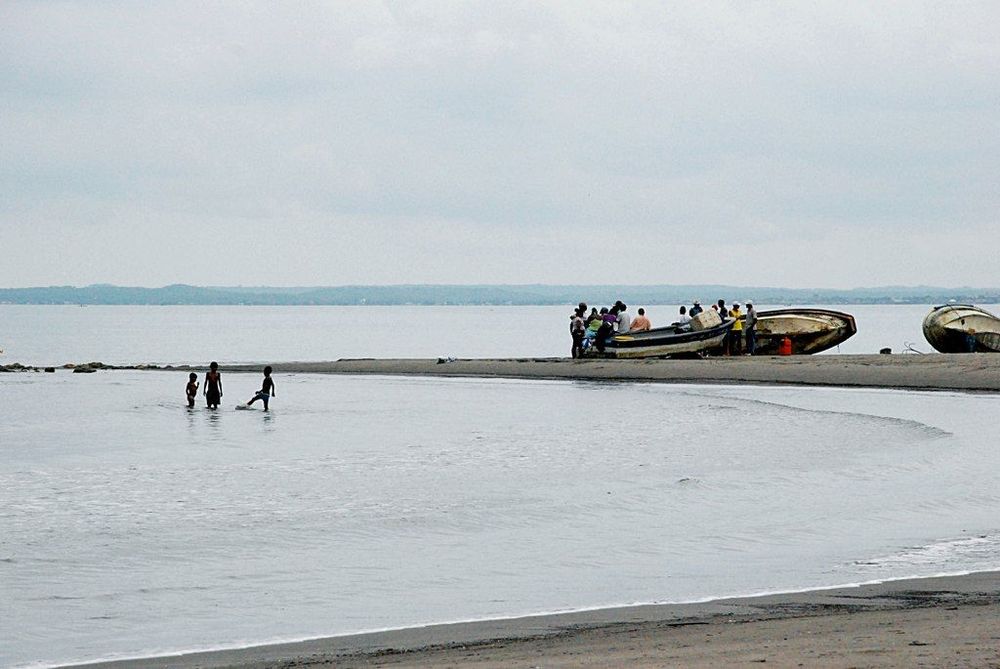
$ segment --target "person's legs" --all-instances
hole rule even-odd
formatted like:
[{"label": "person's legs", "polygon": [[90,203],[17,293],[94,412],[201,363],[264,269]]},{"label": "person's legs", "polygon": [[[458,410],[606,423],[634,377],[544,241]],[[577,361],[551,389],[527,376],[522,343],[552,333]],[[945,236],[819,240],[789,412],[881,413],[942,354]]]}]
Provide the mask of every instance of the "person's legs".
[{"label": "person's legs", "polygon": [[753,328],[751,328],[746,331],[746,351],[747,355],[753,355],[755,350],[755,332]]}]

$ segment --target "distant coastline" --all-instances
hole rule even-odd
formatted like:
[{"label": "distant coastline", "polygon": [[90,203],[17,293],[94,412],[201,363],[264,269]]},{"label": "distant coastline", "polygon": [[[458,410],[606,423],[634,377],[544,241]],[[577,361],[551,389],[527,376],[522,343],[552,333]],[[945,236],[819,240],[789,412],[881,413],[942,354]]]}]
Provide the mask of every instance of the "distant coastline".
[{"label": "distant coastline", "polygon": [[951,301],[981,304],[1000,304],[1000,288],[901,286],[843,289],[806,289],[720,285],[438,285],[430,284],[317,287],[204,287],[178,284],[155,288],[100,284],[80,287],[68,286],[0,288],[0,304],[69,305],[273,305],[299,306],[310,305],[342,306],[353,305],[477,305],[486,306],[571,305],[583,300],[596,304],[611,303],[618,299],[649,305],[680,304],[696,299],[712,301],[720,297],[731,300],[752,300],[759,304],[841,305],[858,304],[939,304]]}]

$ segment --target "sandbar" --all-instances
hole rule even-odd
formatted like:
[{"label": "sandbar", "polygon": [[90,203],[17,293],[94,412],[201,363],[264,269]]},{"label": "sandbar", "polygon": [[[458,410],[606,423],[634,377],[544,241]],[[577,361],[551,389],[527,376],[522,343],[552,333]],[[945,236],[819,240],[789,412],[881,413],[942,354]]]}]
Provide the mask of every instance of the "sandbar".
[{"label": "sandbar", "polygon": [[[344,359],[326,362],[273,362],[275,373],[365,374],[446,377],[489,377],[523,379],[550,379],[604,381],[635,381],[681,383],[796,385],[889,388],[919,390],[1000,391],[1000,354],[944,354],[848,355],[832,354],[808,356],[723,357],[700,359],[585,359],[579,360],[551,358],[462,359]],[[223,368],[232,371],[260,371],[260,365],[228,365]]]}]

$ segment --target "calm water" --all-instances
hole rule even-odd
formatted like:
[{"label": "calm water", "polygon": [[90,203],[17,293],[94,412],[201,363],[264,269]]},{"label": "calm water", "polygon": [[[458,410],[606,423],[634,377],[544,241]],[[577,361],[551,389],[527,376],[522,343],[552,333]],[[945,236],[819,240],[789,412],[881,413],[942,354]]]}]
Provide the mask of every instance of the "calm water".
[{"label": "calm water", "polygon": [[[325,360],[353,357],[468,357],[567,356],[569,349],[568,321],[569,307],[362,307],[32,306],[0,305],[0,363],[56,365],[96,360],[107,363],[164,363],[247,362]],[[856,315],[859,333],[839,347],[840,353],[876,353],[885,346],[899,352],[910,342],[923,351],[931,351],[921,332],[921,321],[931,307],[916,305],[853,305],[836,308]],[[654,306],[647,309],[655,326],[673,321],[676,307]],[[983,305],[999,314],[996,305]]]},{"label": "calm water", "polygon": [[[0,665],[39,664],[247,644],[427,623],[642,602],[678,601],[1000,567],[1000,428],[993,396],[860,390],[278,375],[273,412],[231,410],[258,385],[259,375],[225,375],[224,410],[182,409],[184,374],[111,372],[90,375],[0,374],[4,403],[0,437]],[[261,331],[255,328],[239,353],[252,359]],[[140,341],[125,359],[142,358]]]}]

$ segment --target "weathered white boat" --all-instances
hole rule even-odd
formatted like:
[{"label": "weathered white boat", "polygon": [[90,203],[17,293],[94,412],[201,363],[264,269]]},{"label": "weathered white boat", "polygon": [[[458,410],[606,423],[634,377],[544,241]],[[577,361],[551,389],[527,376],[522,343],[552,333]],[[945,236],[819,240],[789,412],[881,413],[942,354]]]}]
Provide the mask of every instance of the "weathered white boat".
[{"label": "weathered white boat", "polygon": [[975,352],[1000,352],[1000,318],[987,311],[971,305],[951,304],[934,307],[923,321],[922,327],[926,340],[938,351],[944,353]]},{"label": "weathered white boat", "polygon": [[755,329],[756,339],[755,355],[778,355],[781,342],[786,337],[791,340],[793,354],[811,354],[820,352],[838,345],[855,334],[857,329],[854,317],[849,314],[832,310],[805,308],[790,308],[758,312],[758,321]]}]

